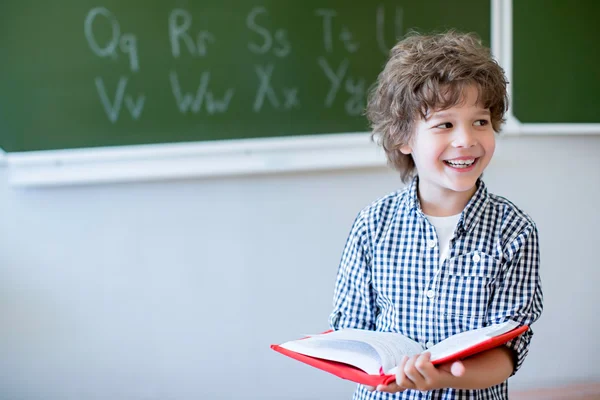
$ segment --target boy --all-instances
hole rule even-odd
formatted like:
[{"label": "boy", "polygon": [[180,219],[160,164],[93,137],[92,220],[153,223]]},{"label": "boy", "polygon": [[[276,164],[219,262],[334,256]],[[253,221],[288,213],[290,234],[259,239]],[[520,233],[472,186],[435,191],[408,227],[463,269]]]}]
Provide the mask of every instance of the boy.
[{"label": "boy", "polygon": [[[352,328],[399,332],[428,347],[456,333],[510,320],[530,326],[542,313],[542,294],[539,273],[539,253],[537,229],[532,219],[508,200],[488,193],[481,177],[495,150],[495,133],[499,131],[507,106],[506,79],[502,70],[474,35],[448,32],[429,36],[410,35],[396,45],[369,98],[367,115],[391,163],[409,186],[376,201],[359,213],[350,232],[339,267],[330,324],[333,329]],[[519,369],[527,354],[532,334],[531,329],[505,345],[452,364],[433,367],[427,354],[405,358],[398,369],[395,382],[385,387],[371,388],[359,384],[353,399],[508,399],[507,379]]]}]

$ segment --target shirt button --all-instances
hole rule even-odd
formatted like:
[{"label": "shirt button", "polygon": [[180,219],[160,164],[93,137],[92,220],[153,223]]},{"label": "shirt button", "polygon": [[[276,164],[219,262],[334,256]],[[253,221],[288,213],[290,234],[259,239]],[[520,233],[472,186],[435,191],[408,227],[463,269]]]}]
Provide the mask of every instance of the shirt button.
[{"label": "shirt button", "polygon": [[429,290],[426,292],[426,296],[431,299],[432,298],[435,296],[435,292],[433,290]]},{"label": "shirt button", "polygon": [[430,248],[434,248],[436,245],[436,241],[434,240],[429,240],[428,245]]},{"label": "shirt button", "polygon": [[481,258],[480,257],[478,253],[475,253],[472,258],[473,262],[479,262]]},{"label": "shirt button", "polygon": [[426,343],[426,348],[428,349],[432,347],[433,347],[434,343],[433,345],[433,342],[429,341]]}]

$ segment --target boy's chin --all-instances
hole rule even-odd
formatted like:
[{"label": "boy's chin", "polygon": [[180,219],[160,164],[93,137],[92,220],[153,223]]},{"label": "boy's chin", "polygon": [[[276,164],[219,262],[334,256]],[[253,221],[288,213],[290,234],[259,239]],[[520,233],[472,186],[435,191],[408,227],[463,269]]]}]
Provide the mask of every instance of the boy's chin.
[{"label": "boy's chin", "polygon": [[448,188],[456,192],[467,192],[472,191],[476,188],[477,178],[465,179],[464,178],[459,181],[455,181],[451,182],[448,186]]}]

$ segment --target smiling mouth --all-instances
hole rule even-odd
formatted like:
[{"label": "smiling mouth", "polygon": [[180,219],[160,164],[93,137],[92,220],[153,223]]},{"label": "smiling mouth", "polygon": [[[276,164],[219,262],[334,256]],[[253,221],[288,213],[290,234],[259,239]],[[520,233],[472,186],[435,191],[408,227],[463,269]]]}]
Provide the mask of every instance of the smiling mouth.
[{"label": "smiling mouth", "polygon": [[479,158],[472,158],[474,159],[454,160],[444,160],[444,163],[449,166],[453,168],[464,169],[468,168],[472,166],[477,162]]}]

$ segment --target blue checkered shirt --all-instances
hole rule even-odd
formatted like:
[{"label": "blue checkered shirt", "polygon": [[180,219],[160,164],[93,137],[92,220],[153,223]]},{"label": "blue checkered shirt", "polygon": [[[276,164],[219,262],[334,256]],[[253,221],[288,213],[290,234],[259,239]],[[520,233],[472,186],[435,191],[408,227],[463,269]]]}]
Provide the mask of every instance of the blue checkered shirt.
[{"label": "blue checkered shirt", "polygon": [[[488,193],[483,181],[479,180],[477,190],[463,211],[451,240],[447,260],[439,264],[439,245],[435,229],[422,212],[417,195],[418,176],[406,188],[379,199],[359,213],[350,232],[342,257],[337,278],[334,299],[334,308],[329,321],[332,329],[356,328],[405,334],[426,347],[427,343],[435,344],[456,333],[510,320],[529,325],[538,319],[543,309],[539,265],[540,261],[537,228],[530,217],[505,198]],[[393,394],[367,391],[366,387],[359,385],[354,395],[354,400],[413,399],[508,399],[508,384],[504,383],[482,390],[445,389],[426,392],[411,390]],[[532,332],[530,328],[526,333],[506,344],[515,353],[515,372],[520,368],[527,354]]]}]

